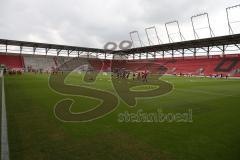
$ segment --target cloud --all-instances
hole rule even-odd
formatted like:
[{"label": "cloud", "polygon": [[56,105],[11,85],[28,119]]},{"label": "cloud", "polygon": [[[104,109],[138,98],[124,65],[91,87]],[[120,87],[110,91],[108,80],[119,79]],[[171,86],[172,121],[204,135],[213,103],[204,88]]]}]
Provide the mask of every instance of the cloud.
[{"label": "cloud", "polygon": [[144,28],[155,25],[162,40],[167,42],[166,32],[163,23],[173,20],[178,19],[183,33],[187,39],[192,39],[193,35],[190,21],[190,17],[195,14],[202,12],[209,12],[212,26],[217,35],[227,34],[227,28],[225,8],[239,3],[237,0],[206,0],[180,0],[176,1],[164,0],[81,0],[23,0],[2,0],[0,8],[0,38],[12,39],[50,43],[59,43],[61,44],[103,48],[104,44],[109,41],[114,41],[119,42],[122,40],[129,39],[129,32],[133,30],[139,30],[144,43],[147,43]]}]

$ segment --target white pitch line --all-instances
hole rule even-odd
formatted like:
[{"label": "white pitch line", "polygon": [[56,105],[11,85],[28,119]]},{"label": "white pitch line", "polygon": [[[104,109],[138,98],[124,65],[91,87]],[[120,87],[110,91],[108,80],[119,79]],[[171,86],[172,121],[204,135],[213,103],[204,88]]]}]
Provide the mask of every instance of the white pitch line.
[{"label": "white pitch line", "polygon": [[9,149],[8,140],[7,125],[6,108],[5,101],[5,97],[4,82],[4,78],[2,75],[2,115],[1,132],[1,160],[9,160]]}]

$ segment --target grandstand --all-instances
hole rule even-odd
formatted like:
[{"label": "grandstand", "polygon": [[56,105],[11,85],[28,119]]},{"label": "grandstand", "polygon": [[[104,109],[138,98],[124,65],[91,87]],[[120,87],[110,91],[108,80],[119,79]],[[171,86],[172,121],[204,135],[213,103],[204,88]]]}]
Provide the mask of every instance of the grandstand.
[{"label": "grandstand", "polygon": [[[197,57],[175,58],[167,58],[163,59],[157,58],[151,60],[151,67],[148,66],[149,62],[148,60],[122,60],[122,61],[126,63],[121,63],[121,60],[105,60],[101,60],[94,58],[88,59],[91,65],[97,70],[105,72],[110,72],[112,63],[126,69],[133,70],[141,69],[142,70],[148,70],[152,73],[159,73],[159,67],[164,65],[168,70],[165,74],[172,75],[183,75],[202,76],[219,75],[221,74],[225,76],[234,77],[240,77],[239,71],[240,69],[240,54],[229,54],[223,56],[219,55],[209,56],[210,57],[204,56]],[[44,56],[40,55],[10,55],[2,54],[0,57],[0,64],[4,64],[9,70],[24,70],[28,72],[36,72],[34,71],[48,72],[50,73],[63,64],[68,61],[72,59],[68,57]]]}]

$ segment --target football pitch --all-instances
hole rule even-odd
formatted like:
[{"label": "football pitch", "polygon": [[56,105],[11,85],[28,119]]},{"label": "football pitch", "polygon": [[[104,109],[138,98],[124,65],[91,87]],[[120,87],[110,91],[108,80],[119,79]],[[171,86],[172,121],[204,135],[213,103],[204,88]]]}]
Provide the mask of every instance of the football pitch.
[{"label": "football pitch", "polygon": [[[15,160],[58,160],[104,160],[108,159],[117,160],[166,160],[170,159],[177,160],[202,160],[206,159],[215,160],[235,160],[240,159],[240,80],[234,80],[186,77],[177,77],[165,76],[161,79],[173,85],[173,90],[168,94],[150,98],[138,98],[136,107],[129,107],[122,99],[118,97],[118,106],[114,111],[105,116],[90,122],[64,122],[58,119],[54,113],[54,107],[56,103],[67,98],[72,99],[76,102],[72,105],[71,111],[75,113],[82,112],[92,109],[101,102],[99,100],[81,96],[60,94],[49,88],[48,80],[49,76],[46,74],[23,74],[25,75],[5,76],[5,88],[9,143],[10,159]],[[124,122],[119,119],[121,114],[126,113],[137,113],[140,111],[147,114],[155,113],[160,111],[165,114],[170,114],[186,113],[191,114],[191,119],[187,121],[138,122],[129,120]],[[110,75],[99,75],[95,83],[84,84],[91,88],[101,89],[111,93],[117,97],[118,95],[113,86]],[[76,85],[83,85],[83,75],[75,73],[69,76],[65,81],[66,84]],[[147,84],[135,89],[143,91],[154,88],[155,87]]]}]

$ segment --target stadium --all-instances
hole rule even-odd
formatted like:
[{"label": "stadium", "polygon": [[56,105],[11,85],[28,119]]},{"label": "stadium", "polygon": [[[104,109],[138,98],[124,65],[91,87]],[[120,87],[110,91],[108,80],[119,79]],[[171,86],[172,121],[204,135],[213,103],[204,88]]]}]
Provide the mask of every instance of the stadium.
[{"label": "stadium", "polygon": [[[191,29],[194,39],[187,40],[178,21],[170,21],[164,24],[168,42],[163,42],[155,25],[145,29],[146,42],[142,40],[141,34],[136,30],[129,33],[129,38],[118,43],[112,42],[105,43],[104,47],[88,47],[20,40],[0,39],[1,91],[0,90],[1,100],[1,160],[8,160],[100,160],[104,159],[121,160],[201,160],[205,159],[214,160],[238,160],[240,156],[240,107],[240,33],[235,30],[240,28],[239,21],[233,21],[230,17],[232,10],[239,10],[240,4],[226,8],[226,19],[228,34],[219,36],[215,35],[208,12],[191,16]],[[199,18],[205,22],[203,27],[198,25],[203,23],[196,23]],[[206,31],[206,36],[201,36],[202,29]]]}]

